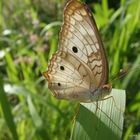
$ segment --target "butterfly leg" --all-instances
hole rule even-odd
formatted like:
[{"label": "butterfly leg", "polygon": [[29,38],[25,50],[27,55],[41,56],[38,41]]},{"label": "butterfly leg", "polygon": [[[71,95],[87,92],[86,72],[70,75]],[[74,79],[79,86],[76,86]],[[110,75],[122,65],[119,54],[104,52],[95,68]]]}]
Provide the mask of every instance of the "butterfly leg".
[{"label": "butterfly leg", "polygon": [[75,114],[72,120],[73,124],[74,122],[75,121],[77,116],[78,116],[80,107],[80,104],[78,104],[78,106],[76,108]]},{"label": "butterfly leg", "polygon": [[[101,87],[106,91],[110,93],[112,89],[112,85],[110,84],[106,84]],[[113,96],[109,96],[105,98],[100,99],[102,100],[101,101],[108,99],[111,99],[109,98],[113,99],[113,102],[115,106],[119,111],[124,112],[121,110],[120,109],[117,105]]]},{"label": "butterfly leg", "polygon": [[100,100],[103,101],[108,99],[112,99],[115,106],[117,110],[121,111],[122,112],[124,111],[120,109],[117,105],[113,96],[109,96]]},{"label": "butterfly leg", "polygon": [[99,107],[98,101],[94,102],[96,103],[92,103],[94,104],[96,108],[95,107],[94,118],[93,117],[94,121],[93,119],[94,125],[96,127],[94,127],[97,132],[98,130],[98,125],[97,127],[98,121],[97,123],[98,119],[97,115]]},{"label": "butterfly leg", "polygon": [[98,105],[98,101],[96,101],[96,107],[95,114],[96,114],[99,106]]}]

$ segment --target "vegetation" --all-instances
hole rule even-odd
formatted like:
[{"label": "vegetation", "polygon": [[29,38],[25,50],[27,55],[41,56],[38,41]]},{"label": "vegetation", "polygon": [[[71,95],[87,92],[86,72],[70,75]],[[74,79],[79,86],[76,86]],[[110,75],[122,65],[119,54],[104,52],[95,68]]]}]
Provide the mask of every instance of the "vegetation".
[{"label": "vegetation", "polygon": [[[53,97],[47,87],[47,83],[42,76],[42,72],[47,68],[48,61],[52,54],[56,50],[58,43],[58,36],[62,19],[63,8],[65,1],[49,0],[48,1],[40,0],[33,1],[29,0],[18,1],[18,0],[11,1],[7,0],[8,1],[1,0],[0,3],[0,75],[0,100],[1,104],[0,111],[0,140],[7,140],[15,139],[26,140],[44,140],[49,139],[58,140],[65,140],[70,138],[74,116],[75,116],[78,104],[65,101],[59,101]],[[88,3],[94,13],[95,20],[99,28],[101,37],[103,41],[107,54],[110,70],[110,82],[113,83],[113,87],[127,90],[126,91],[127,99],[123,137],[126,140],[130,137],[138,134],[140,129],[140,52],[140,42],[139,38],[140,34],[140,2],[137,0],[122,0],[112,3],[112,0],[103,0],[99,3],[98,1],[94,3],[87,0],[86,3]],[[127,68],[129,66],[130,72],[121,80],[112,80],[115,75],[123,68]]]}]

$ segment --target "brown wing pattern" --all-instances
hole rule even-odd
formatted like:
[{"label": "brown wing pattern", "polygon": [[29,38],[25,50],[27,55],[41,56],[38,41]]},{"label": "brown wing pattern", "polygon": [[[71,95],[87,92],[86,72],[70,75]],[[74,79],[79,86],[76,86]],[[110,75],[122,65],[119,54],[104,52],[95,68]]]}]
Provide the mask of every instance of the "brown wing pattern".
[{"label": "brown wing pattern", "polygon": [[98,32],[94,19],[92,19],[92,15],[85,4],[83,4],[75,0],[70,0],[66,6],[64,11],[63,24],[60,32],[59,45],[58,51],[53,55],[47,70],[44,74],[48,81],[49,90],[50,88],[53,93],[57,98],[73,100],[87,102],[97,100],[98,97],[96,92],[94,96],[94,91],[103,85],[105,85],[108,79],[108,67],[104,49],[100,38]]},{"label": "brown wing pattern", "polygon": [[[96,87],[98,87],[102,85],[107,83],[108,77],[108,66],[106,58],[104,49],[94,20],[92,17],[92,13],[91,13],[86,5],[74,0],[71,0],[67,5],[64,11],[64,18],[62,28],[60,34],[60,41],[59,45],[61,50],[68,52],[73,55],[87,65],[91,70],[93,74],[93,77],[91,83],[95,84],[96,82]],[[74,48],[77,49],[77,52],[74,52]]]},{"label": "brown wing pattern", "polygon": [[[89,93],[90,85],[89,81],[91,80],[90,78],[90,74],[87,68],[83,65],[82,65],[80,61],[79,61],[74,57],[72,55],[62,51],[57,51],[53,56],[48,67],[48,70],[42,74],[46,77],[48,81],[48,85],[49,89],[53,92],[56,97],[62,99],[70,99],[74,100],[83,101],[89,99],[88,95]],[[88,94],[85,96],[86,92]]]}]

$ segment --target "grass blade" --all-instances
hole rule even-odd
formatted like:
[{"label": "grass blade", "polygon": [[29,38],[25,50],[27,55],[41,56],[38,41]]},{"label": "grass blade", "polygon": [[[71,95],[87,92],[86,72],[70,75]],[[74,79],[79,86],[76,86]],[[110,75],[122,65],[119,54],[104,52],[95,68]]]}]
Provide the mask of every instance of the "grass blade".
[{"label": "grass blade", "polygon": [[48,134],[47,131],[45,131],[42,120],[39,115],[32,101],[30,96],[28,96],[27,100],[29,107],[30,113],[33,121],[39,134],[42,139],[43,140],[47,140],[45,139],[49,140],[50,139]]},{"label": "grass blade", "polygon": [[16,128],[13,118],[10,107],[9,103],[6,96],[6,93],[4,92],[3,85],[2,77],[0,75],[0,100],[2,109],[4,116],[4,117],[9,128],[12,134],[14,140],[18,140],[18,136],[16,130]]}]

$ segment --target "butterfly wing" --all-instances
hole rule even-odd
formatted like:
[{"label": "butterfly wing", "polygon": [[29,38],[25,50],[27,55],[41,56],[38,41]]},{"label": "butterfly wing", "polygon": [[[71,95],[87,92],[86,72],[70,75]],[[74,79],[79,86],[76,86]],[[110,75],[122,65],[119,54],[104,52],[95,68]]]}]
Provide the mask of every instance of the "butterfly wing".
[{"label": "butterfly wing", "polygon": [[92,100],[96,100],[96,97],[91,97],[95,90],[106,83],[108,79],[108,67],[104,49],[94,20],[92,19],[92,15],[86,5],[79,2],[75,0],[70,0],[66,6],[64,11],[63,24],[60,33],[59,43],[59,47],[58,52],[55,53],[50,61],[47,72],[44,72],[44,76],[47,78],[48,82],[49,89],[51,89],[54,95],[58,98],[62,99],[66,99],[78,101],[88,102]]},{"label": "butterfly wing", "polygon": [[60,34],[60,41],[59,45],[60,49],[73,55],[74,56],[83,63],[88,66],[91,71],[92,75],[91,86],[96,87],[96,88],[107,83],[108,81],[108,66],[106,57],[102,42],[100,38],[98,30],[95,22],[93,18],[92,14],[89,9],[86,5],[74,0],[71,0],[67,5],[64,11],[64,18],[63,23]]},{"label": "butterfly wing", "polygon": [[84,101],[89,102],[90,97],[89,91],[90,87],[90,83],[88,82],[92,79],[90,79],[90,75],[88,70],[85,66],[81,64],[81,62],[74,57],[72,55],[62,51],[57,51],[53,56],[48,67],[48,70],[42,74],[47,78],[48,82],[49,89],[53,92],[54,96],[59,99],[65,99],[79,101]]}]

